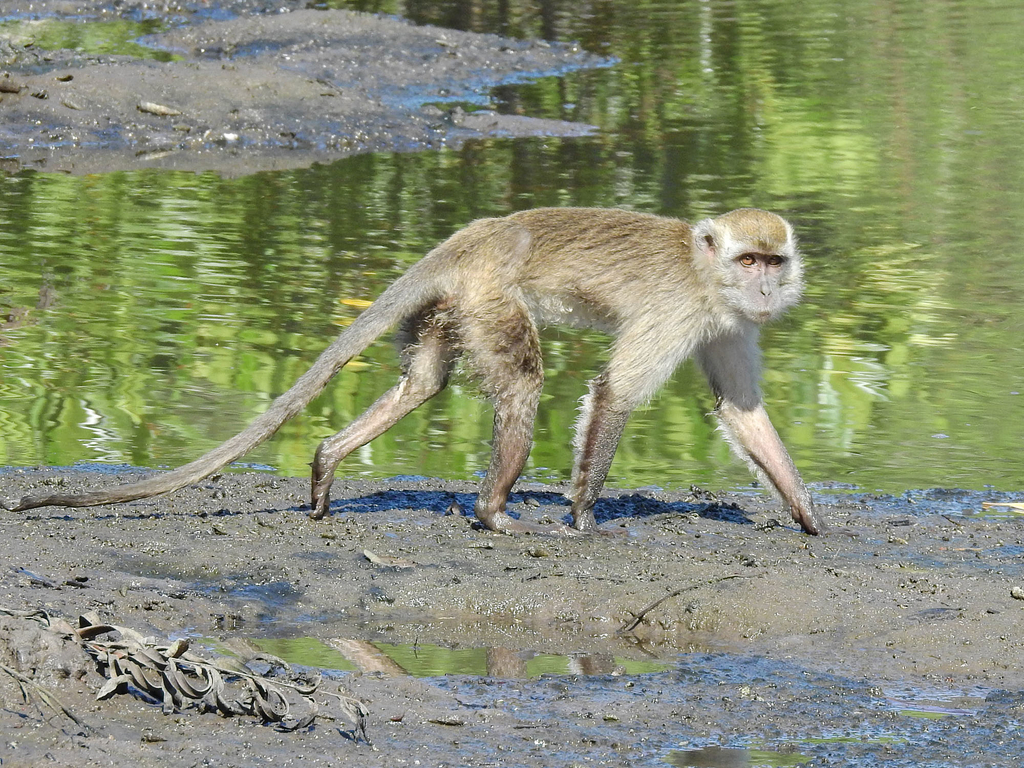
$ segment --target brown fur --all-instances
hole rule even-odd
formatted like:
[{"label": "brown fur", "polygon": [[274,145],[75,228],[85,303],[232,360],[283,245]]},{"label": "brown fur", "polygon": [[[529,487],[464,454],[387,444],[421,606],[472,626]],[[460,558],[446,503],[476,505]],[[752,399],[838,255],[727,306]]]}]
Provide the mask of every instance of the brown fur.
[{"label": "brown fur", "polygon": [[598,328],[614,336],[609,363],[585,396],[577,429],[572,512],[575,530],[596,530],[592,508],[607,475],[620,436],[632,409],[653,395],[685,357],[697,356],[720,403],[716,411],[735,451],[789,503],[795,520],[810,534],[824,530],[809,495],[763,408],[759,386],[758,325],[782,313],[800,298],[802,266],[790,225],[776,215],[754,209],[742,209],[692,225],[675,219],[611,209],[548,208],[477,221],[451,236],[399,279],[336,340],[301,378],[246,430],[194,462],[133,485],[81,494],[32,496],[5,504],[14,511],[45,505],[85,506],[142,498],[182,487],[219,469],[264,440],[323,389],[332,376],[376,337],[398,323],[403,365],[402,379],[345,430],[321,442],[312,465],[312,518],[326,515],[335,469],[344,458],[445,387],[455,359],[463,354],[495,407],[493,455],[479,495],[475,514],[492,530],[513,532],[538,529],[505,513],[506,498],[527,460],[544,375],[537,325],[559,323]]}]

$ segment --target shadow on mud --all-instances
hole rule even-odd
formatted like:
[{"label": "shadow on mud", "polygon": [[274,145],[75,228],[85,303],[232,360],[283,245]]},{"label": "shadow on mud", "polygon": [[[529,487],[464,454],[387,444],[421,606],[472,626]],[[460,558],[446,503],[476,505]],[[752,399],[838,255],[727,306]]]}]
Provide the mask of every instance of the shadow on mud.
[{"label": "shadow on mud", "polygon": [[[603,497],[597,503],[593,512],[599,524],[628,519],[636,519],[669,514],[684,515],[753,526],[752,521],[740,507],[733,503],[721,503],[709,495],[709,500],[679,501],[664,501],[644,493],[632,493],[614,497]],[[331,514],[380,512],[419,509],[441,514],[461,513],[470,514],[476,499],[476,494],[412,489],[382,491],[357,498],[334,500],[331,505]],[[539,508],[566,523],[572,522],[569,513],[570,500],[562,493],[541,491],[512,492],[509,497],[509,514],[518,519],[522,510],[515,509],[519,505]]]}]

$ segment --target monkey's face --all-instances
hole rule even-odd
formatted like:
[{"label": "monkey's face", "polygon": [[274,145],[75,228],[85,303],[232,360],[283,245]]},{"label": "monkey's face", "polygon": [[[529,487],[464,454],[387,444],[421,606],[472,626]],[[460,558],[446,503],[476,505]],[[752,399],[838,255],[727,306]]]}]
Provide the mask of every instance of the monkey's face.
[{"label": "monkey's face", "polygon": [[802,291],[802,263],[791,226],[782,218],[770,213],[754,209],[740,209],[716,218],[699,222],[695,229],[694,238],[698,258],[706,259],[712,266],[718,282],[720,294],[726,306],[744,318],[759,324],[773,320],[799,301]]},{"label": "monkey's face", "polygon": [[749,319],[757,323],[764,323],[774,319],[799,301],[802,288],[800,277],[799,261],[780,253],[763,253],[751,251],[743,251],[732,258],[727,267],[730,277],[723,291],[728,304]]}]

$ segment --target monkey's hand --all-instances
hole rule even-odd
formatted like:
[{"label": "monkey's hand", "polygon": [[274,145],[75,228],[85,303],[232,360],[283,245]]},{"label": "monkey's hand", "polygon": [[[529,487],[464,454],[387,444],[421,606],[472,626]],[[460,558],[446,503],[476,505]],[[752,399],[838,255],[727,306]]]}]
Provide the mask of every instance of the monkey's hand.
[{"label": "monkey's hand", "polygon": [[321,458],[322,443],[311,465],[312,469],[311,480],[311,497],[309,517],[313,520],[323,519],[329,511],[330,501],[330,491],[334,478],[334,468],[338,462],[328,462]]},{"label": "monkey's hand", "polygon": [[322,489],[317,489],[314,485],[311,501],[311,507],[308,517],[313,520],[319,520],[324,518],[328,513],[330,504],[329,487]]}]

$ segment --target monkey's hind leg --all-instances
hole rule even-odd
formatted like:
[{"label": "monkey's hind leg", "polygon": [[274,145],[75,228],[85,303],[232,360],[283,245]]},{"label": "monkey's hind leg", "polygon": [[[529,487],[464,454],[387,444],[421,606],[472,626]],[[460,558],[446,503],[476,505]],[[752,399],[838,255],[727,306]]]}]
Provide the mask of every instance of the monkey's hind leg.
[{"label": "monkey's hind leg", "polygon": [[315,520],[323,518],[329,509],[329,492],[338,464],[353,451],[374,439],[446,386],[457,354],[452,341],[442,321],[431,317],[408,325],[399,338],[411,339],[403,351],[403,375],[397,385],[384,394],[344,430],[322,441],[317,449],[312,465],[310,517]]},{"label": "monkey's hind leg", "polygon": [[479,490],[475,513],[480,522],[491,530],[504,533],[542,533],[571,534],[572,530],[559,524],[543,526],[512,518],[505,510],[508,496],[525,465],[532,446],[533,427],[543,383],[543,371],[538,332],[526,308],[515,299],[491,297],[480,312],[467,311],[463,318],[461,339],[474,372],[481,376],[483,389],[494,405],[494,420],[491,462]]}]

